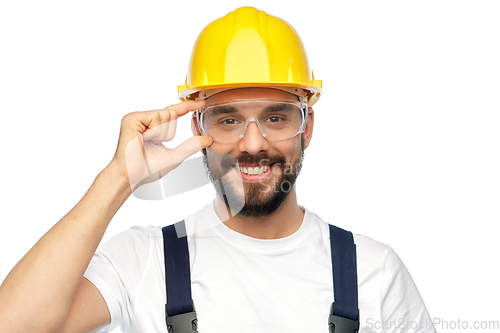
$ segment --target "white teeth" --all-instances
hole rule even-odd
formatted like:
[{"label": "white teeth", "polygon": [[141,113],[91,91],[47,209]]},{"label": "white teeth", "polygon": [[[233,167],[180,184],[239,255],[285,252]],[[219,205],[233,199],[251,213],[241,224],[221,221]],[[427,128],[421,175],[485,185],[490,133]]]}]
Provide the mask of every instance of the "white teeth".
[{"label": "white teeth", "polygon": [[260,167],[247,167],[249,168],[243,167],[239,167],[240,172],[242,172],[249,175],[259,175],[265,172],[269,169],[269,166],[264,166]]}]

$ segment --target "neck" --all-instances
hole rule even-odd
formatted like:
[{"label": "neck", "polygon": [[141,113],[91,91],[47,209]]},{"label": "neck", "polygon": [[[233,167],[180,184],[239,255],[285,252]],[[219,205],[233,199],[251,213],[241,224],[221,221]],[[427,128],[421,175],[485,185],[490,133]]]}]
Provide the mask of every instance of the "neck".
[{"label": "neck", "polygon": [[246,217],[238,214],[228,219],[222,217],[227,216],[227,209],[223,200],[217,195],[214,201],[214,208],[217,215],[223,222],[226,226],[235,231],[250,237],[261,239],[272,239],[283,238],[291,235],[299,229],[302,223],[304,216],[304,212],[297,202],[295,188],[294,185],[291,191],[278,209],[270,215],[257,218],[253,217]]}]

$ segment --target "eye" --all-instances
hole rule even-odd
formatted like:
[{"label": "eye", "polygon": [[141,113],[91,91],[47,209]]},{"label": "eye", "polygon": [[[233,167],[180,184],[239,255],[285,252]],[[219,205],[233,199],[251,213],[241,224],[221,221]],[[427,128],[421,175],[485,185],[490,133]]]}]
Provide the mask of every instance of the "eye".
[{"label": "eye", "polygon": [[237,124],[237,120],[232,118],[228,118],[224,119],[218,122],[221,124],[228,125],[232,125]]},{"label": "eye", "polygon": [[282,116],[280,116],[274,115],[276,116],[272,116],[267,119],[267,122],[275,123],[279,122],[287,120],[286,119],[286,118]]}]

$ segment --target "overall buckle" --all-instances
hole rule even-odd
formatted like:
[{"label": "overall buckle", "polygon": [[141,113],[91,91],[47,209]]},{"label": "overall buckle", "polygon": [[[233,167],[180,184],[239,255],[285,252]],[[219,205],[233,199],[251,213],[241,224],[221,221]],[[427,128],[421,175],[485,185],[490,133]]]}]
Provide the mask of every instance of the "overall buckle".
[{"label": "overall buckle", "polygon": [[166,311],[166,321],[168,333],[198,333],[197,328],[197,317],[195,309],[193,307],[193,311],[172,316],[168,316]]},{"label": "overall buckle", "polygon": [[334,304],[333,302],[330,309],[329,324],[329,333],[358,333],[359,329],[359,314],[357,320],[353,320],[343,317],[338,316],[333,313],[334,309]]}]

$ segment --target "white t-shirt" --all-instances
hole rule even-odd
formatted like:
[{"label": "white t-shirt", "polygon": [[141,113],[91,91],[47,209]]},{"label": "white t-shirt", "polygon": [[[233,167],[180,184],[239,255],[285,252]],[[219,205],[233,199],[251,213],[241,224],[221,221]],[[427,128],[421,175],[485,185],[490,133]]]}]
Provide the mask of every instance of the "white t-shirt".
[{"label": "white t-shirt", "polygon": [[[218,219],[211,203],[199,211],[185,219],[190,257],[192,294],[198,319],[198,332],[203,333],[275,333],[280,332],[291,333],[328,332],[328,321],[330,306],[334,298],[328,225],[316,215],[306,210],[302,225],[295,233],[285,238],[265,240],[252,238],[236,232],[229,228]],[[166,332],[165,313],[166,297],[162,232],[159,226],[132,228],[115,236],[101,245],[84,275],[101,291],[111,314],[111,324],[99,332],[108,332],[119,325],[124,332],[136,332],[145,333]],[[363,235],[353,235],[356,244],[360,319],[360,332],[435,332],[425,306],[409,273],[395,252],[388,246]]]}]

